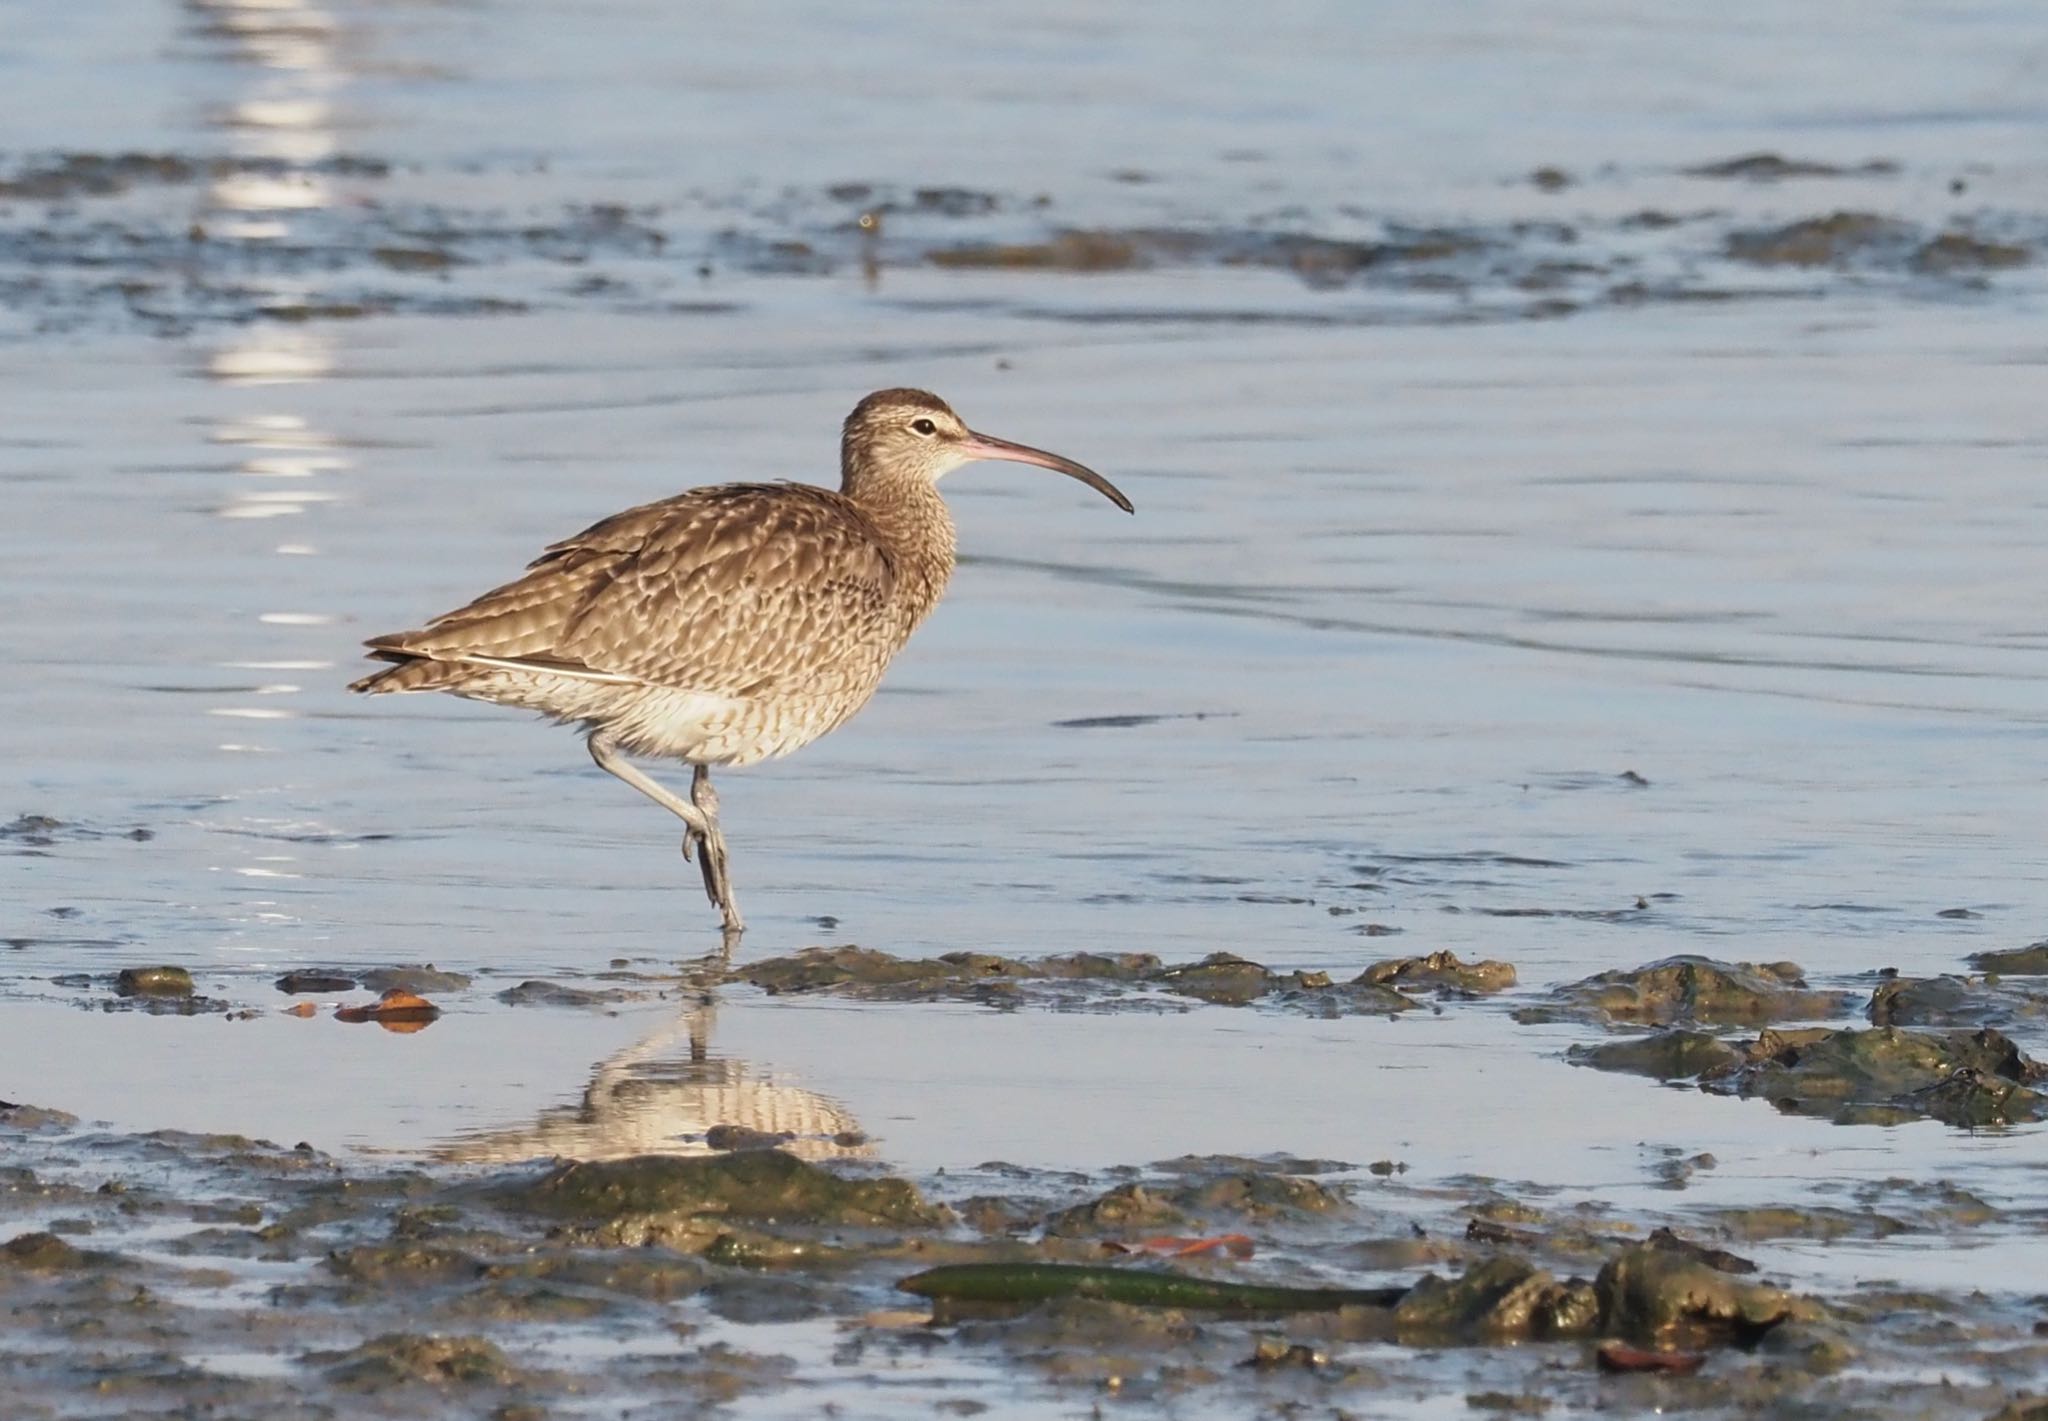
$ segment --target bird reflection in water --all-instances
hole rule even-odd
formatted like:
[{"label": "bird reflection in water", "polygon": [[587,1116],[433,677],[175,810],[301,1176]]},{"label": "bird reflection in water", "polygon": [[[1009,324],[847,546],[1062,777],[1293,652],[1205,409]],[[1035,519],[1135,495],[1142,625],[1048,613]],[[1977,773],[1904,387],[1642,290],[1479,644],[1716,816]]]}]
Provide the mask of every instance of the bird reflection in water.
[{"label": "bird reflection in water", "polygon": [[546,1109],[532,1125],[465,1134],[436,1149],[434,1157],[448,1162],[501,1164],[548,1157],[599,1161],[651,1154],[690,1156],[769,1144],[809,1161],[871,1158],[874,1151],[857,1122],[842,1106],[819,1093],[760,1074],[744,1061],[710,1054],[717,1004],[712,988],[694,987],[686,1013],[598,1064],[578,1103]]}]

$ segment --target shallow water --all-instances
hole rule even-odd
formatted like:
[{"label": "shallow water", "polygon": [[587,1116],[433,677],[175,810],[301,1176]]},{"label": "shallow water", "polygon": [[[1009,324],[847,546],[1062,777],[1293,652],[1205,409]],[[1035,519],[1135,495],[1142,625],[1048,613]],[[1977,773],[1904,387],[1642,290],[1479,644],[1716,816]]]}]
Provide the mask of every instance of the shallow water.
[{"label": "shallow water", "polygon": [[[857,723],[788,762],[721,778],[752,957],[847,941],[898,952],[1220,951],[1331,973],[1438,948],[1514,962],[1526,992],[1678,952],[1802,963],[1821,985],[1958,970],[1967,952],[2025,944],[2048,922],[2048,661],[2040,267],[1933,275],[1885,248],[1790,271],[1732,261],[1728,234],[1847,209],[2024,243],[2047,231],[2039,77],[2048,37],[2025,4],[1695,21],[1619,7],[1200,8],[1192,18],[898,6],[885,21],[795,6],[779,28],[621,1],[566,25],[554,6],[130,2],[118,18],[36,6],[0,33],[0,77],[21,100],[0,141],[17,174],[56,151],[190,155],[202,173],[0,205],[1,525],[8,803],[64,827],[0,841],[0,1091],[127,1127],[230,1129],[330,1147],[472,1157],[561,1145],[538,1126],[606,1073],[674,1078],[616,1129],[639,1148],[710,1124],[668,970],[716,941],[666,818],[594,770],[570,734],[459,701],[352,699],[356,645],[500,581],[544,543],[619,507],[725,477],[831,479],[836,420],[869,387],[928,384],[979,426],[1086,459],[1133,495],[1136,519],[1014,466],[970,468],[948,483],[967,556],[947,600]],[[1753,1203],[1854,1179],[1953,1178],[2013,1208],[2041,1208],[2039,1130],[1843,1129],[1564,1064],[1592,1028],[1516,1027],[1498,1005],[1335,1023],[1209,1006],[1174,1015],[788,1001],[730,987],[697,1034],[722,1081],[857,1123],[878,1159],[919,1174],[993,1159],[1084,1169],[1209,1150],[1400,1159],[1427,1178],[1482,1173],[1604,1201],[1655,1200],[1655,1147],[1714,1152],[1689,1201]],[[48,980],[160,960],[189,965],[205,993],[269,1010],[282,970],[424,961],[478,976],[428,1032],[76,1010],[105,994]],[[925,255],[1071,230],[1208,234],[1090,273],[927,265]],[[1372,242],[1444,227],[1479,246],[1417,275],[1329,274],[1258,244],[1280,235]],[[1960,1287],[1978,1264],[1866,1243],[1762,1249],[1771,1266],[1818,1283],[1879,1270]],[[621,959],[634,996],[604,1011],[502,1007],[491,994],[531,977],[600,987]],[[1743,183],[1682,170],[1756,149],[1881,172]],[[1564,252],[1586,259],[1556,294],[1535,277]]]}]

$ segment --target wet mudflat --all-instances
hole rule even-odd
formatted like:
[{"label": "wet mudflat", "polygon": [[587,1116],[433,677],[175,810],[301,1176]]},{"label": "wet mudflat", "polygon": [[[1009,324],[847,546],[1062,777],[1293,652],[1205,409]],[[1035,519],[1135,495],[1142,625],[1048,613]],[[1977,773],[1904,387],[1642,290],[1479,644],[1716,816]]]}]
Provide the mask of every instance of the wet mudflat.
[{"label": "wet mudflat", "polygon": [[0,1296],[13,1319],[3,1364],[21,1416],[202,1409],[277,1415],[665,1415],[680,1405],[778,1413],[827,1401],[866,1415],[901,1408],[1060,1414],[1107,1399],[1214,1415],[1429,1410],[1432,1396],[1514,1415],[1676,1405],[1715,1415],[1808,1408],[1877,1416],[2033,1413],[2007,1397],[2042,1364],[2037,1302],[1866,1278],[1810,1294],[1786,1286],[1750,1256],[1787,1241],[1936,1237],[1952,1246],[2039,1225],[1953,1185],[1894,1179],[1827,1203],[1725,1212],[1674,1200],[1653,1212],[1558,1200],[1528,1184],[1467,1177],[1418,1185],[1402,1162],[1191,1156],[1096,1174],[987,1163],[915,1185],[869,1164],[828,1168],[776,1147],[468,1169],[384,1166],[238,1136],[100,1133],[59,1112],[7,1106]]},{"label": "wet mudflat", "polygon": [[[1851,23],[1757,9],[1723,28],[1588,4],[1360,17],[1196,6],[1170,31],[1056,6],[1007,13],[993,50],[936,5],[854,24],[830,6],[793,11],[793,34],[631,3],[571,26],[551,7],[131,1],[110,13],[39,7],[0,34],[9,91],[49,123],[0,127],[0,576],[11,674],[0,687],[0,1228],[0,1371],[23,1414],[505,1415],[1080,1412],[1113,1402],[1173,1414],[1571,1415],[1614,1410],[2019,1417],[2048,1381],[2042,1342],[2048,798],[2041,313],[2048,236],[2029,6]],[[367,706],[344,695],[358,641],[471,593],[602,513],[716,478],[831,478],[835,423],[863,390],[929,384],[980,427],[1083,457],[1139,503],[1128,521],[1023,470],[968,469],[947,483],[967,556],[946,603],[845,732],[722,786],[749,935],[729,963],[664,817],[595,772],[570,736],[459,702]],[[926,86],[875,81],[893,72],[962,74],[939,124]]]}]

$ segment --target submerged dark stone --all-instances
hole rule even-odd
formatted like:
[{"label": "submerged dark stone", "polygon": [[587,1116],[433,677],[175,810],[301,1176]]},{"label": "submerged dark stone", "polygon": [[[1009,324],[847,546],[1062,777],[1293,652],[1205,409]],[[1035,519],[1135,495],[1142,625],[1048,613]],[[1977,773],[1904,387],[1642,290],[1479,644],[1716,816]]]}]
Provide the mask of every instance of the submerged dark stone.
[{"label": "submerged dark stone", "polygon": [[1846,166],[1819,161],[1787,158],[1774,152],[1760,152],[1681,169],[1685,176],[1756,181],[1771,181],[1801,177],[1879,176],[1897,174],[1899,166],[1894,160],[1878,159],[1856,165]]},{"label": "submerged dark stone", "polygon": [[[39,814],[20,814],[13,821],[0,826],[0,841],[14,841],[34,847],[47,847],[55,843],[55,833],[67,827],[63,822],[50,816]],[[0,195],[4,195],[4,187],[0,187]]]},{"label": "submerged dark stone", "polygon": [[469,987],[472,979],[465,973],[441,971],[430,964],[373,968],[358,974],[356,980],[362,988],[379,993],[396,990],[423,995],[438,992],[458,991]]},{"label": "submerged dark stone", "polygon": [[357,985],[355,977],[340,973],[310,970],[287,973],[277,979],[274,984],[277,990],[287,994],[351,992]]},{"label": "submerged dark stone", "polygon": [[1551,991],[1545,1003],[1517,1010],[1515,1018],[1526,1023],[1577,1020],[1608,1024],[1671,1025],[1757,1024],[1834,1016],[1849,1003],[1848,993],[1808,989],[1800,968],[1791,963],[1757,964],[1722,962],[1695,955],[1679,955],[1635,969],[1606,972]]},{"label": "submerged dark stone", "polygon": [[1566,1058],[1573,1063],[1603,1070],[1644,1075],[1663,1080],[1714,1078],[1737,1068],[1746,1059],[1741,1050],[1710,1032],[1688,1029],[1672,1029],[1649,1035],[1569,1048]]},{"label": "submerged dark stone", "polygon": [[590,1008],[606,1006],[616,999],[611,994],[574,988],[543,979],[526,980],[495,995],[499,1002],[514,1006],[556,1006]]}]

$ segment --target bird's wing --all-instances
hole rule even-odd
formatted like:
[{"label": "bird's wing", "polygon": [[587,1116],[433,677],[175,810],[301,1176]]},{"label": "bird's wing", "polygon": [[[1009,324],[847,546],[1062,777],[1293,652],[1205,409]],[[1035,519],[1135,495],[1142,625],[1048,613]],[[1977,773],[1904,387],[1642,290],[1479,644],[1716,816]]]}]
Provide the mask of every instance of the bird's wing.
[{"label": "bird's wing", "polygon": [[442,659],[521,665],[740,697],[837,690],[835,666],[850,664],[865,642],[886,640],[887,608],[895,582],[895,566],[868,521],[842,496],[806,485],[738,485],[710,487],[622,512],[548,548],[524,575],[415,632],[371,642],[372,649]]}]

